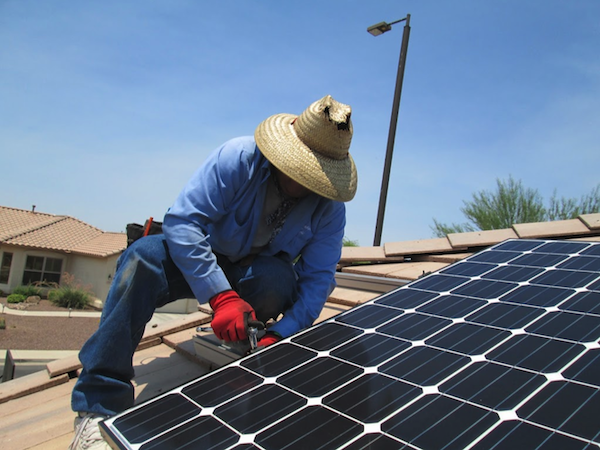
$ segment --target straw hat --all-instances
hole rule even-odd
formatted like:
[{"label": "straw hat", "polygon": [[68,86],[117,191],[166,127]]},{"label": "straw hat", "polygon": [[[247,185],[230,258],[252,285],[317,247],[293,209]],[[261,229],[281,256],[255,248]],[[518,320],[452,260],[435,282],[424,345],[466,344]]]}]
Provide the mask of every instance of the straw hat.
[{"label": "straw hat", "polygon": [[351,119],[351,107],[338,102],[329,95],[312,104],[299,116],[284,113],[271,116],[259,124],[255,132],[255,139],[259,149],[272,164],[286,175],[310,190],[324,197],[343,202],[349,201],[354,197],[357,186],[357,170],[349,151],[353,130]]}]

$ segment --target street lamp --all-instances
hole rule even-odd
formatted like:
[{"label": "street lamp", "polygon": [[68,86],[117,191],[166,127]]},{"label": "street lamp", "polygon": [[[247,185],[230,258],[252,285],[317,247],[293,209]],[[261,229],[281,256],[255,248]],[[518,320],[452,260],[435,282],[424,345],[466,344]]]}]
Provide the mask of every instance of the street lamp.
[{"label": "street lamp", "polygon": [[379,246],[381,243],[381,238],[389,181],[393,151],[396,131],[399,107],[402,88],[408,43],[410,31],[410,13],[404,18],[391,23],[383,22],[368,27],[367,31],[374,36],[378,36],[392,29],[392,25],[405,21],[398,67],[392,111],[385,160],[376,226],[373,246]]}]

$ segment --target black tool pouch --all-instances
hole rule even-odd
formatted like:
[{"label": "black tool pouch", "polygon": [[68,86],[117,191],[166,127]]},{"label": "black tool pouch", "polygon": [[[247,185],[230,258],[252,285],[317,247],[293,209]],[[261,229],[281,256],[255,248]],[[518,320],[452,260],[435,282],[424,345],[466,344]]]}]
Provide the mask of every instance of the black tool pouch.
[{"label": "black tool pouch", "polygon": [[142,225],[135,223],[130,223],[126,225],[127,243],[128,247],[134,242],[140,238],[149,235],[162,234],[162,222],[158,222],[154,221],[151,217]]}]

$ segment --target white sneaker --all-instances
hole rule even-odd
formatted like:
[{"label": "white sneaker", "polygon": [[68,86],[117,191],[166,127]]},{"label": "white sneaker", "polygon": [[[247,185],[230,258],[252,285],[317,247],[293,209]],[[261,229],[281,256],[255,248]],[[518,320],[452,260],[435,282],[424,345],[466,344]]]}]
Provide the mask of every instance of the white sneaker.
[{"label": "white sneaker", "polygon": [[69,447],[69,450],[111,450],[111,448],[102,437],[98,424],[102,420],[106,419],[106,416],[90,413],[79,413],[74,422],[75,431],[75,435]]}]

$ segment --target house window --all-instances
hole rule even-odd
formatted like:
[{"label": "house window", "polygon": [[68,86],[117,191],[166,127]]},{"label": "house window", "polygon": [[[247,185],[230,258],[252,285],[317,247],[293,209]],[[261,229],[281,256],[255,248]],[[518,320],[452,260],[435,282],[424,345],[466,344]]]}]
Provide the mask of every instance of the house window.
[{"label": "house window", "polygon": [[9,277],[13,254],[11,253],[5,252],[2,256],[0,267],[0,284],[8,284]]},{"label": "house window", "polygon": [[22,283],[25,285],[37,282],[59,283],[62,270],[62,259],[36,256],[27,256]]}]

